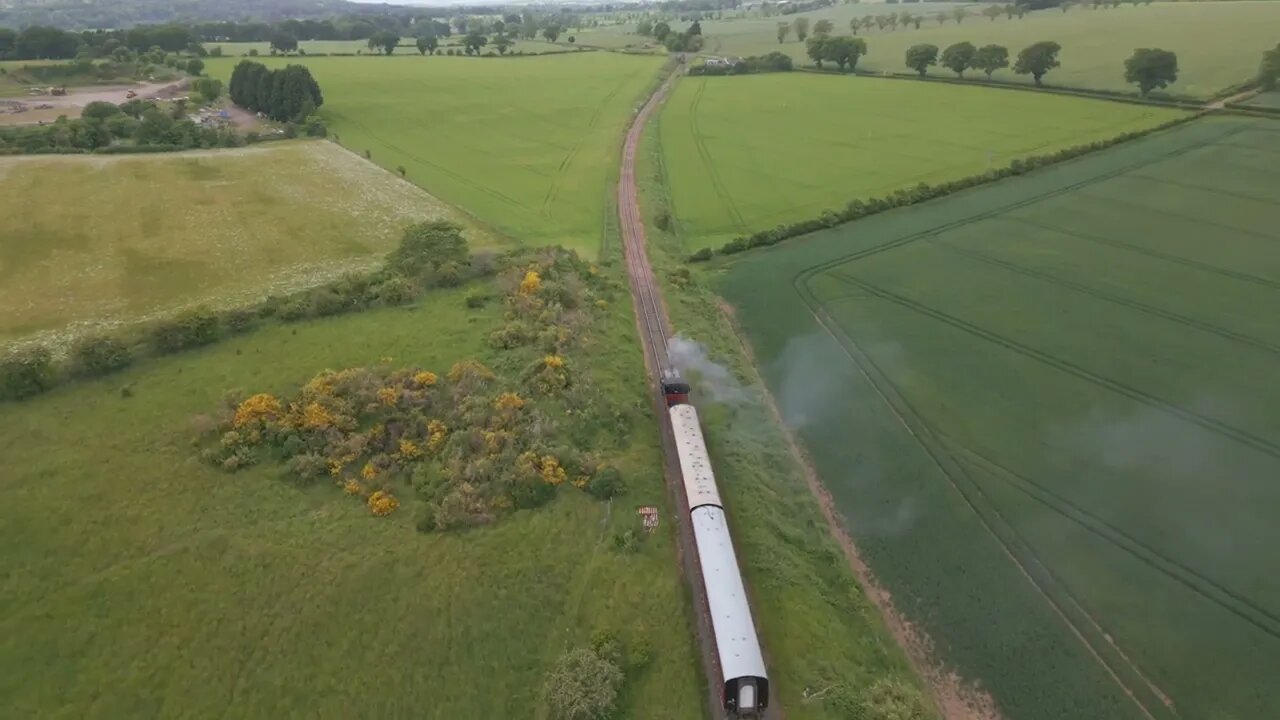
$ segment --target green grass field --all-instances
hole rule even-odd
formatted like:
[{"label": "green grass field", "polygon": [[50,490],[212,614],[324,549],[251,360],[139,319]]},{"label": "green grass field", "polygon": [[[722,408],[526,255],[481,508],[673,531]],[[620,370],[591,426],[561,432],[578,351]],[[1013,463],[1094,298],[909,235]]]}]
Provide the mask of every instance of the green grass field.
[{"label": "green grass field", "polygon": [[[384,58],[305,58],[325,93],[324,115],[343,145],[358,152],[370,151],[373,161],[389,169],[404,166],[408,179],[508,235],[529,244],[560,244],[593,256],[598,253],[611,218],[612,188],[616,181],[621,138],[634,109],[661,67],[660,59],[604,53],[583,53],[538,58],[490,59],[409,56]],[[237,59],[210,62],[210,72],[228,77]],[[269,63],[300,62],[292,59],[265,59]]]},{"label": "green grass field", "polygon": [[[367,40],[349,40],[327,41],[299,41],[299,49],[306,54],[374,54],[369,48]],[[270,42],[208,42],[204,44],[207,50],[220,47],[224,56],[238,57],[248,56],[251,50],[256,50],[260,56],[270,56]],[[527,40],[514,40],[508,52],[522,51],[527,54],[572,49],[572,45],[553,44],[541,39]],[[416,39],[412,37],[404,37],[394,54],[417,55]],[[462,36],[455,35],[447,38],[441,38],[440,50],[451,47],[461,49]],[[492,48],[486,47],[483,51],[487,52]]]},{"label": "green grass field", "polygon": [[[73,325],[101,326],[153,317],[195,304],[229,306],[313,285],[346,272],[376,265],[398,240],[404,226],[426,218],[443,217],[468,222],[465,217],[419,189],[329,142],[297,142],[239,149],[159,155],[113,156],[31,156],[0,158],[0,216],[5,218],[5,237],[0,252],[0,343],[35,334],[60,334]],[[478,246],[496,244],[498,239],[472,227],[470,240]]]},{"label": "green grass field", "polygon": [[1053,95],[973,87],[833,76],[772,74],[746,77],[681,79],[659,119],[664,165],[677,224],[690,249],[719,246],[735,236],[818,215],[853,200],[884,196],[899,188],[954,179],[1008,164],[1010,160],[1095,141],[1168,121],[1181,111]]},{"label": "green grass field", "polygon": [[[1280,2],[1163,2],[1136,7],[1128,5],[1112,10],[1092,10],[1076,6],[1065,14],[1056,9],[1033,12],[1021,19],[970,17],[957,25],[953,19],[940,26],[932,17],[939,11],[950,11],[955,5],[904,5],[896,8],[880,4],[841,5],[803,15],[814,21],[825,18],[833,21],[837,34],[848,35],[850,17],[906,11],[928,17],[919,28],[858,32],[868,43],[868,55],[859,62],[859,69],[893,72],[911,72],[902,62],[906,48],[918,43],[933,43],[941,48],[965,40],[980,46],[991,43],[1009,46],[1011,58],[1024,46],[1044,39],[1062,44],[1061,67],[1046,75],[1046,83],[1061,86],[1118,91],[1135,91],[1123,78],[1123,63],[1137,47],[1158,47],[1178,53],[1180,80],[1168,88],[1169,93],[1204,98],[1255,75],[1263,51],[1275,46],[1275,28],[1280,22]],[[703,22],[707,43],[705,52],[746,56],[781,50],[807,65],[804,45],[791,36],[783,46],[776,41],[777,18]],[[995,76],[1003,80],[1029,82],[1031,78],[1003,70]],[[979,7],[970,5],[969,11],[977,14]],[[933,72],[951,74],[940,67]]]},{"label": "green grass field", "polygon": [[[462,290],[432,293],[419,305],[259,330],[199,351],[144,363],[106,380],[70,385],[27,403],[0,405],[0,615],[0,703],[7,717],[117,718],[142,716],[544,718],[543,675],[565,650],[582,646],[597,629],[615,629],[631,647],[648,643],[652,662],[629,678],[618,718],[698,718],[704,706],[688,615],[666,514],[658,532],[631,555],[612,550],[613,533],[639,525],[635,505],[666,505],[656,429],[637,409],[631,447],[610,453],[627,480],[629,494],[604,504],[570,488],[545,508],[516,513],[491,527],[456,533],[419,534],[405,510],[381,520],[327,483],[304,490],[281,480],[279,467],[266,465],[231,475],[198,461],[192,419],[215,408],[228,389],[290,393],[319,370],[391,362],[443,370],[460,358],[480,358],[500,366],[483,339],[502,320],[503,304],[467,311]],[[581,354],[596,386],[634,408],[647,407],[630,306],[622,297],[594,330]]]},{"label": "green grass field", "polygon": [[1258,94],[1246,102],[1246,106],[1257,107],[1268,109],[1280,109],[1280,91],[1272,91]]},{"label": "green grass field", "polygon": [[1154,718],[1276,717],[1280,701],[1272,670],[1280,661],[1280,586],[1274,572],[1280,468],[1280,328],[1280,264],[1274,252],[1280,215],[1280,127],[1268,120],[1210,118],[1026,176],[855,223],[745,256],[718,275],[717,285],[734,307],[789,425],[799,434],[872,567],[903,610],[933,637],[940,655],[992,693],[1009,718],[1142,718],[1138,703]]}]

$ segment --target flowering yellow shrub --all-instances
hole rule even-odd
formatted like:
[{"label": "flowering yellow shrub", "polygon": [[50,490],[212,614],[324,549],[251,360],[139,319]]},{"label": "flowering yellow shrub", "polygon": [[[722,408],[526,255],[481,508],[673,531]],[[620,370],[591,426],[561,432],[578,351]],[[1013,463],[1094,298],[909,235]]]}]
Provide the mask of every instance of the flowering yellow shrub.
[{"label": "flowering yellow shrub", "polygon": [[384,387],[377,390],[376,395],[379,402],[386,406],[394,406],[399,398],[399,392],[394,388]]},{"label": "flowering yellow shrub", "polygon": [[357,481],[348,477],[342,484],[343,489],[346,494],[354,496],[362,494],[364,487]]},{"label": "flowering yellow shrub", "polygon": [[528,270],[525,275],[519,286],[519,292],[524,295],[531,295],[536,293],[541,287],[541,278],[538,272],[534,270]]},{"label": "flowering yellow shrub", "polygon": [[376,491],[369,496],[367,503],[369,507],[375,516],[385,516],[390,514],[399,507],[399,501],[390,493],[382,491]]},{"label": "flowering yellow shrub", "polygon": [[566,473],[556,457],[548,455],[541,458],[540,469],[540,473],[544,481],[553,486],[557,486],[563,483],[566,478]]},{"label": "flowering yellow shrub", "polygon": [[401,439],[398,445],[400,457],[405,460],[411,460],[419,458],[423,455],[422,449],[412,441],[407,439]]},{"label": "flowering yellow shrub", "polygon": [[436,385],[438,381],[438,377],[435,373],[428,371],[420,371],[413,376],[413,381],[416,386],[421,387],[430,387]]},{"label": "flowering yellow shrub", "polygon": [[564,359],[557,355],[549,355],[543,358],[543,363],[544,367],[550,369],[559,369],[564,367],[565,363]]},{"label": "flowering yellow shrub", "polygon": [[240,404],[235,413],[232,422],[232,427],[239,428],[260,422],[272,422],[278,420],[282,414],[282,406],[279,400],[272,395],[264,393],[259,393],[250,397]]},{"label": "flowering yellow shrub", "polygon": [[427,451],[433,454],[439,452],[447,438],[448,429],[446,425],[438,420],[430,420],[427,426],[428,436]]},{"label": "flowering yellow shrub", "polygon": [[525,400],[515,393],[511,392],[503,392],[495,399],[494,408],[500,411],[517,410],[523,408],[525,404]]},{"label": "flowering yellow shrub", "polygon": [[371,481],[377,478],[378,472],[372,463],[366,463],[361,470],[361,477],[367,481]]},{"label": "flowering yellow shrub", "polygon": [[301,428],[309,430],[322,430],[332,427],[336,422],[336,417],[323,406],[317,402],[313,402],[306,405],[302,410],[301,418],[298,424]]}]

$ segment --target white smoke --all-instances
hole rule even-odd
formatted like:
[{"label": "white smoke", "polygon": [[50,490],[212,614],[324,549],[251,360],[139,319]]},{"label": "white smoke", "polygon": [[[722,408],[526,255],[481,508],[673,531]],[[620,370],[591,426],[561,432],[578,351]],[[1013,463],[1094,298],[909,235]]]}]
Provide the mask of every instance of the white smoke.
[{"label": "white smoke", "polygon": [[695,393],[706,393],[714,402],[732,405],[739,405],[746,402],[747,394],[744,388],[727,366],[712,361],[705,346],[680,334],[669,339],[667,349],[669,358],[672,364],[693,387]]}]

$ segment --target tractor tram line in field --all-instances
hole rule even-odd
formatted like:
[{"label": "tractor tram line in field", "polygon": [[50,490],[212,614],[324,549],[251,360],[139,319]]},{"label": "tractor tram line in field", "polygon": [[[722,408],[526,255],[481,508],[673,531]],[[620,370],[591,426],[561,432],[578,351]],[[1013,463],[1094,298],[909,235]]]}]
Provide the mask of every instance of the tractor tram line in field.
[{"label": "tractor tram line in field", "polygon": [[647,368],[657,390],[651,397],[660,423],[668,492],[675,513],[677,552],[693,600],[695,629],[704,674],[708,682],[708,708],[711,717],[758,718],[773,720],[783,717],[781,704],[772,700],[764,659],[724,510],[695,408],[688,403],[689,386],[675,376],[667,351],[670,324],[645,249],[645,234],[635,179],[635,162],[646,122],[661,103],[679,71],[674,72],[649,96],[634,118],[626,136],[617,194],[622,248]]}]

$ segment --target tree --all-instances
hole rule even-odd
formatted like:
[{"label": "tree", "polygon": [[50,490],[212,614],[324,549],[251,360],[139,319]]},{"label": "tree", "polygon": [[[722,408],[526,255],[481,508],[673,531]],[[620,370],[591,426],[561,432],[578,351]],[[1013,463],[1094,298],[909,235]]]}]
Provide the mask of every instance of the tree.
[{"label": "tree", "polygon": [[468,27],[468,18],[461,16],[456,16],[452,18],[451,23],[457,34],[466,34]]},{"label": "tree", "polygon": [[505,53],[513,43],[508,37],[503,34],[499,34],[494,37],[492,43],[493,47],[498,51],[499,55],[505,55]]},{"label": "tree", "polygon": [[593,649],[581,649],[567,653],[561,658],[548,676],[545,693],[552,716],[560,720],[605,720],[613,716],[624,675],[615,659]]},{"label": "tree", "polygon": [[668,23],[660,21],[653,26],[653,37],[660,42],[664,42],[671,33],[671,29]]},{"label": "tree", "polygon": [[186,64],[186,70],[190,75],[197,76],[201,75],[205,68],[205,63],[198,58],[191,58]]},{"label": "tree", "polygon": [[806,41],[806,53],[815,63],[818,68],[822,68],[822,63],[826,58],[825,44],[829,38],[815,34]]},{"label": "tree", "polygon": [[825,19],[816,21],[813,26],[813,35],[821,37],[829,37],[834,29],[832,21]]},{"label": "tree", "polygon": [[986,73],[988,80],[990,80],[993,72],[1009,66],[1008,51],[1006,47],[994,44],[989,44],[977,50],[972,60],[971,67],[981,70]]},{"label": "tree", "polygon": [[216,101],[222,95],[224,87],[222,81],[215,78],[202,77],[196,80],[193,84],[193,89],[208,102]]},{"label": "tree", "polygon": [[[981,12],[981,14],[989,18],[990,22],[994,22],[999,16],[1005,12],[1003,7],[996,5],[987,5]],[[1009,16],[1011,19],[1012,13],[1010,10]]]},{"label": "tree", "polygon": [[464,51],[469,55],[474,54],[478,55],[483,47],[488,44],[488,38],[477,31],[473,30],[466,35],[463,40]]},{"label": "tree", "polygon": [[936,65],[938,56],[938,46],[930,44],[917,44],[908,49],[905,54],[905,64],[916,71],[921,78],[925,77],[929,66]]},{"label": "tree", "polygon": [[[850,20],[849,25],[852,34],[856,36],[858,31],[862,26],[863,17],[855,17]],[[780,23],[780,32],[783,25]]]},{"label": "tree", "polygon": [[446,221],[430,221],[410,225],[403,233],[399,246],[387,256],[387,265],[396,272],[407,275],[418,275],[428,269],[437,269],[446,264],[466,265],[469,258],[469,249],[461,227]]},{"label": "tree", "polygon": [[1136,83],[1139,87],[1141,95],[1145,97],[1153,89],[1162,89],[1177,81],[1178,70],[1177,57],[1175,53],[1166,50],[1141,48],[1135,50],[1132,56],[1125,61],[1125,82]]},{"label": "tree", "polygon": [[638,35],[647,36],[652,35],[654,26],[652,21],[646,18],[642,20],[638,23],[636,31]]},{"label": "tree", "polygon": [[898,15],[894,13],[889,13],[885,18],[886,24],[890,27],[891,31],[895,31],[898,25],[899,21]]},{"label": "tree", "polygon": [[810,24],[808,18],[798,17],[793,22],[793,29],[798,41],[803,42],[808,38]]},{"label": "tree", "polygon": [[16,31],[8,28],[0,27],[0,60],[9,59],[13,56],[16,50],[18,35]]},{"label": "tree", "polygon": [[791,30],[791,25],[788,23],[778,23],[776,30],[777,39],[780,44],[784,43]]},{"label": "tree", "polygon": [[398,34],[390,31],[379,31],[370,36],[367,44],[368,48],[372,50],[377,49],[389,56],[393,53],[398,46],[401,38]]},{"label": "tree", "polygon": [[120,115],[121,111],[119,107],[109,102],[98,101],[94,101],[85,106],[80,117],[89,120],[103,121],[114,116]]},{"label": "tree", "polygon": [[439,40],[433,32],[429,31],[416,39],[416,46],[420,53],[424,55],[429,54],[434,54],[439,44]]},{"label": "tree", "polygon": [[71,59],[79,52],[80,41],[75,35],[53,27],[33,26],[27,28],[20,33],[14,43],[17,59]]},{"label": "tree", "polygon": [[1280,83],[1280,43],[1275,48],[1265,52],[1259,68],[1258,81],[1263,90],[1274,90]]},{"label": "tree", "polygon": [[977,51],[976,47],[970,42],[964,41],[949,46],[941,54],[941,64],[957,73],[958,77],[963,78],[964,70],[972,68]]},{"label": "tree", "polygon": [[958,24],[962,24],[963,21],[967,14],[966,10],[962,7],[957,7],[953,9],[952,15]]},{"label": "tree", "polygon": [[688,29],[684,33],[686,37],[701,36],[702,34],[702,30],[699,21],[695,20]]},{"label": "tree", "polygon": [[548,42],[555,43],[562,31],[561,26],[557,23],[550,23],[543,28],[542,31],[543,36]]},{"label": "tree", "polygon": [[1025,48],[1019,53],[1013,71],[1018,74],[1032,74],[1036,86],[1042,86],[1042,76],[1052,69],[1061,66],[1056,55],[1062,49],[1058,43],[1051,41],[1041,41]]},{"label": "tree", "polygon": [[297,52],[299,43],[296,37],[286,32],[276,32],[271,36],[270,43],[270,49],[279,52],[284,53]]},{"label": "tree", "polygon": [[935,20],[937,21],[938,25],[944,25],[949,18],[948,14],[944,12],[939,12],[934,15]]},{"label": "tree", "polygon": [[861,56],[866,55],[867,45],[863,39],[846,36],[831,38],[826,38],[823,47],[824,59],[835,62],[842,73],[847,68],[853,70]]}]

